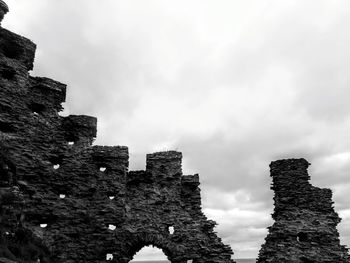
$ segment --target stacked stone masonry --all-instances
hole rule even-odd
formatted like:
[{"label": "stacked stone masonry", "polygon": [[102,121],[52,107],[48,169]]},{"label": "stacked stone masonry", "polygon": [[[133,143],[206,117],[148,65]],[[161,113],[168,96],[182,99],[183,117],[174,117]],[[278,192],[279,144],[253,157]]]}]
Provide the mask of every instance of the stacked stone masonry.
[{"label": "stacked stone masonry", "polygon": [[340,220],[339,215],[333,210],[332,193],[331,189],[323,189],[312,186],[309,182],[310,178],[307,171],[309,164],[305,159],[290,159],[275,161],[270,164],[271,175],[273,182],[271,189],[275,192],[274,200],[275,206],[274,212],[272,216],[275,221],[273,225],[268,228],[269,233],[259,253],[258,263],[324,263],[349,263],[350,259],[347,248],[341,245],[339,239],[339,234],[336,227]]},{"label": "stacked stone masonry", "polygon": [[[108,262],[129,262],[143,246],[153,245],[161,249],[172,263],[184,263],[191,260],[195,263],[207,262],[220,263],[231,262],[232,249],[223,243],[214,231],[215,222],[207,219],[201,210],[201,201],[198,175],[183,175],[181,168],[182,153],[173,151],[156,153],[147,155],[145,171],[128,171],[128,148],[122,147],[91,146],[96,135],[97,120],[93,117],[72,115],[67,117],[59,116],[66,94],[66,86],[54,80],[30,76],[28,71],[32,70],[36,46],[29,40],[0,27],[0,170],[1,174],[0,187],[0,262]],[[0,0],[1,20],[6,11],[6,4]],[[107,254],[114,258],[107,261]]]}]

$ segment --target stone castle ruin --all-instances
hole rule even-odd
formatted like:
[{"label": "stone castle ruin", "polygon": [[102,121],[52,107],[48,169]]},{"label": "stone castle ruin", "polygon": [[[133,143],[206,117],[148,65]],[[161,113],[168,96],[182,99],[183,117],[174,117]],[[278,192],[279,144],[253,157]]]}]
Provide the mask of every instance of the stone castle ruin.
[{"label": "stone castle ruin", "polygon": [[[67,263],[84,262],[106,262],[127,263],[144,246],[152,245],[160,248],[172,263],[233,263],[231,248],[223,243],[213,230],[216,224],[202,213],[198,175],[183,175],[181,167],[182,153],[172,151],[147,154],[145,171],[128,171],[128,149],[124,147],[91,146],[96,135],[96,117],[72,115],[63,117],[58,114],[62,109],[61,103],[65,101],[66,85],[50,79],[30,76],[28,72],[32,70],[36,46],[29,40],[0,27],[0,262],[10,263],[19,262]],[[258,262],[350,262],[346,247],[340,246],[336,226],[340,219],[332,209],[331,190],[315,188],[308,183],[307,162],[302,160],[283,160],[272,163],[271,168],[275,193],[275,224],[269,228],[269,234],[260,252]],[[0,0],[0,22],[8,10],[7,4]]]},{"label": "stone castle ruin", "polygon": [[308,174],[307,169],[310,164],[304,159],[277,160],[269,165],[273,182],[271,189],[275,191],[274,202],[275,208],[272,216],[275,222],[269,229],[269,233],[260,251],[257,263],[275,262],[321,263],[350,262],[350,258],[348,253],[348,249],[340,245],[339,234],[336,227],[340,220],[338,214],[334,211],[332,199],[332,191],[329,189],[323,189],[312,186],[309,182],[310,178]]},{"label": "stone castle ruin", "polygon": [[[207,219],[201,210],[201,201],[198,175],[183,175],[181,168],[182,153],[173,151],[156,153],[147,155],[146,171],[128,171],[128,148],[122,147],[91,146],[96,134],[96,118],[88,116],[75,116],[62,117],[58,114],[62,109],[61,103],[65,101],[66,85],[47,78],[32,77],[27,72],[33,68],[35,45],[29,40],[0,27],[0,101],[1,171],[1,224],[0,257],[22,262],[103,262],[129,262],[143,246],[153,245],[161,249],[171,262],[177,263],[194,262],[233,262],[231,248],[223,243],[213,230],[216,223]],[[4,2],[0,9],[5,13]]]}]

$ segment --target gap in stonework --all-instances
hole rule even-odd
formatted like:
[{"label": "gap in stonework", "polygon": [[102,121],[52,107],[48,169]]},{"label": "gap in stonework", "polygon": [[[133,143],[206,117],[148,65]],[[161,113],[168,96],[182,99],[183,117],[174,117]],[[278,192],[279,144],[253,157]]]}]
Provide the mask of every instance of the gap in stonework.
[{"label": "gap in stonework", "polygon": [[159,263],[170,263],[166,256],[161,249],[151,246],[145,246],[139,251],[138,251],[130,262],[134,262],[134,263],[142,261],[156,262]]}]

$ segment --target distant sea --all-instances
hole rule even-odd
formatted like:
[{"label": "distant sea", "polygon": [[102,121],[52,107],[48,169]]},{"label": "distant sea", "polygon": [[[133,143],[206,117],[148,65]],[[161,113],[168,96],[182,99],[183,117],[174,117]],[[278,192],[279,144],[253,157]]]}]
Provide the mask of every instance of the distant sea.
[{"label": "distant sea", "polygon": [[[254,263],[257,261],[254,259],[233,259],[238,263]],[[130,261],[133,263],[170,263],[170,261],[166,261],[167,260],[163,261]]]}]

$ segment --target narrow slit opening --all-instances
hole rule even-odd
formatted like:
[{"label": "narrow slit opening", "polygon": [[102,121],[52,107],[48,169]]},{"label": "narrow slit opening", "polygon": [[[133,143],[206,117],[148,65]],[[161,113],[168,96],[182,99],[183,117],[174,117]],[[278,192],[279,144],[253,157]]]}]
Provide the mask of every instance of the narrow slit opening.
[{"label": "narrow slit opening", "polygon": [[116,228],[116,226],[111,224],[109,224],[108,229],[111,230],[115,230]]},{"label": "narrow slit opening", "polygon": [[169,226],[168,229],[168,231],[170,235],[174,234],[174,227],[173,226]]}]

